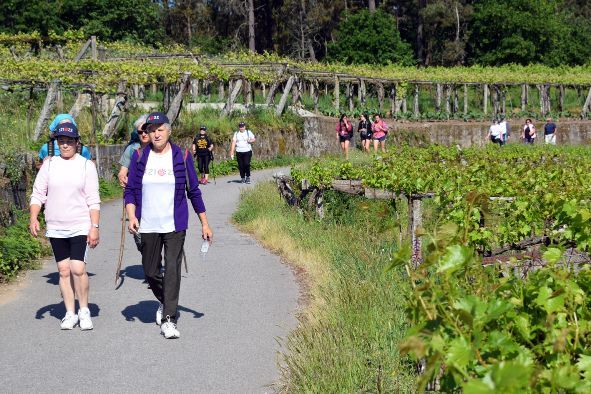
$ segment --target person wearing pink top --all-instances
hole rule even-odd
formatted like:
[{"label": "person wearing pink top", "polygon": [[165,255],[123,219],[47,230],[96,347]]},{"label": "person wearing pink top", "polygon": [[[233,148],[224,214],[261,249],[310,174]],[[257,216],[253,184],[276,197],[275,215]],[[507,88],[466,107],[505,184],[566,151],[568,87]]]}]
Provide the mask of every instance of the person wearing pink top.
[{"label": "person wearing pink top", "polygon": [[[29,230],[34,237],[41,230],[38,218],[42,206],[45,205],[46,235],[50,241],[59,272],[59,284],[67,313],[61,321],[61,330],[71,330],[78,324],[81,330],[89,330],[93,328],[88,302],[89,283],[85,265],[88,247],[93,248],[99,244],[100,195],[97,170],[93,162],[76,153],[79,142],[79,134],[76,126],[72,123],[61,123],[55,133],[59,147],[59,156],[54,156],[44,161],[35,180],[31,197]],[[79,301],[79,312],[75,314],[75,296]]]},{"label": "person wearing pink top", "polygon": [[337,139],[340,143],[342,150],[345,154],[345,159],[348,160],[350,142],[353,136],[353,126],[344,113],[340,118],[338,123],[335,128],[336,134]]},{"label": "person wearing pink top", "polygon": [[385,144],[386,136],[388,132],[388,127],[386,123],[382,120],[379,114],[375,114],[374,121],[371,126],[373,134],[374,150],[377,154],[378,148],[378,144],[381,145],[381,149],[384,154],[386,152],[385,148]]}]

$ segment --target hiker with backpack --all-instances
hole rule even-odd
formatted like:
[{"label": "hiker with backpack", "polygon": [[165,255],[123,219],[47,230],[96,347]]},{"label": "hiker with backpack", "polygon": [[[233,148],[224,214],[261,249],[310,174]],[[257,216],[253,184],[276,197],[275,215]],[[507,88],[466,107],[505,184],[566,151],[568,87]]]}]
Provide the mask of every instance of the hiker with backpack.
[{"label": "hiker with backpack", "polygon": [[[176,325],[181,275],[182,256],[189,215],[187,199],[191,201],[192,206],[201,221],[202,229],[202,239],[212,242],[213,234],[208,224],[205,208],[192,158],[187,149],[182,149],[170,141],[172,129],[166,114],[159,112],[153,112],[149,116],[140,130],[149,132],[150,142],[143,151],[134,151],[130,163],[128,180],[124,193],[127,215],[129,219],[128,229],[132,234],[141,233],[142,264],[146,278],[154,295],[160,303],[156,313],[156,323],[160,325],[161,334],[168,339],[179,338],[180,334]],[[163,248],[166,272],[163,277],[159,271],[160,258]]]},{"label": "hiker with backpack", "polygon": [[[49,139],[40,149],[38,153],[39,161],[36,167],[39,169],[46,158],[55,156],[59,156],[60,153],[58,144],[55,137],[54,132],[59,124],[66,123],[77,125],[73,117],[68,114],[58,114],[51,123],[49,127],[50,134]],[[88,160],[91,160],[91,154],[88,148],[79,141],[77,146],[79,150],[78,153]]]},{"label": "hiker with backpack", "polygon": [[372,136],[374,144],[374,153],[377,153],[378,149],[378,143],[381,147],[382,153],[386,153],[385,144],[387,134],[389,129],[387,125],[381,118],[379,114],[376,114],[373,121],[372,126],[371,125],[373,134]]},{"label": "hiker with backpack", "polygon": [[[72,123],[60,123],[55,130],[55,135],[59,148],[59,155],[50,157],[44,161],[35,180],[31,197],[29,231],[35,237],[41,229],[38,217],[42,206],[45,205],[46,236],[49,238],[59,272],[59,285],[67,313],[61,321],[61,330],[71,330],[77,325],[83,330],[89,330],[93,328],[88,302],[89,283],[86,268],[87,249],[96,247],[99,242],[100,201],[98,176],[95,164],[77,153],[80,137],[76,125]],[[75,314],[75,297],[79,303],[79,312]]]},{"label": "hiker with backpack", "polygon": [[370,148],[370,144],[372,137],[372,133],[371,124],[368,114],[364,113],[360,115],[360,120],[358,126],[358,133],[359,131],[362,147],[363,152],[369,152]]},{"label": "hiker with backpack", "polygon": [[123,188],[127,184],[128,174],[131,157],[134,151],[138,149],[142,149],[150,143],[150,139],[147,130],[141,130],[141,128],[146,121],[148,114],[143,114],[138,118],[134,124],[134,129],[131,134],[131,138],[122,155],[119,162],[121,166],[118,176],[119,183]]},{"label": "hiker with backpack", "polygon": [[197,158],[198,166],[199,173],[201,174],[201,178],[199,182],[204,185],[208,183],[209,170],[209,166],[210,162],[213,158],[213,144],[207,135],[207,127],[203,124],[200,128],[199,133],[194,139],[191,147],[193,155]]},{"label": "hiker with backpack", "polygon": [[345,155],[345,159],[348,160],[350,142],[353,137],[353,127],[351,123],[345,114],[342,114],[335,128],[337,140],[339,141],[342,151]]},{"label": "hiker with backpack", "polygon": [[250,168],[252,156],[252,144],[257,140],[251,130],[247,130],[245,122],[239,122],[239,130],[234,133],[232,140],[230,152],[230,156],[233,161],[235,152],[241,179],[242,183],[250,184]]},{"label": "hiker with backpack", "polygon": [[534,144],[535,140],[537,136],[536,129],[532,122],[532,120],[528,118],[522,128],[522,133],[521,137],[527,145],[528,144]]}]

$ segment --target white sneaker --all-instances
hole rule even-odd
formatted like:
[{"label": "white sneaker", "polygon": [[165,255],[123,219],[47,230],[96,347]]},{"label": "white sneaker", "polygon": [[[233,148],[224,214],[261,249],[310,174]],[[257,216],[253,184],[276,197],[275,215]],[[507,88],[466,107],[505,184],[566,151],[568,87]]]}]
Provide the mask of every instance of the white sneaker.
[{"label": "white sneaker", "polygon": [[156,324],[160,326],[162,323],[163,308],[163,304],[161,303],[160,302],[158,309],[156,313]]},{"label": "white sneaker", "polygon": [[88,308],[81,308],[78,313],[79,325],[81,330],[92,330],[93,326],[90,312]]},{"label": "white sneaker", "polygon": [[70,311],[69,310],[61,321],[61,329],[64,330],[72,330],[79,320],[77,315]]},{"label": "white sneaker", "polygon": [[179,338],[180,334],[176,326],[176,324],[170,321],[170,317],[167,316],[167,321],[163,322],[161,326],[161,333],[166,339],[170,339]]}]

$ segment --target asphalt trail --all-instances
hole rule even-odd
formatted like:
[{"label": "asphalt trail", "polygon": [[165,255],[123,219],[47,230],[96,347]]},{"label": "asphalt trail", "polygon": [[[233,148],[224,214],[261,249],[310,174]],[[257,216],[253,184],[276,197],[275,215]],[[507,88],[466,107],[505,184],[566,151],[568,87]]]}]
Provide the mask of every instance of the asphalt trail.
[{"label": "asphalt trail", "polygon": [[[270,385],[278,378],[277,355],[279,348],[277,338],[284,338],[296,324],[295,314],[299,292],[294,276],[288,267],[249,236],[239,232],[228,222],[239,200],[240,190],[248,186],[235,183],[237,176],[218,178],[217,183],[202,187],[209,221],[214,233],[214,242],[204,262],[200,256],[200,228],[196,214],[192,213],[185,246],[190,272],[183,275],[181,286],[179,327],[181,339],[164,340],[154,319],[157,303],[144,283],[140,257],[131,238],[127,235],[123,267],[123,283],[118,290],[114,290],[114,271],[119,249],[121,200],[103,204],[101,211],[101,244],[90,253],[87,269],[90,274],[90,305],[94,326],[94,331],[60,331],[59,323],[65,312],[57,284],[58,276],[53,259],[45,263],[41,270],[29,272],[28,283],[15,299],[0,306],[0,392],[90,392],[105,393],[136,392],[265,393],[273,391]],[[270,178],[275,169],[253,173],[253,183]]]}]

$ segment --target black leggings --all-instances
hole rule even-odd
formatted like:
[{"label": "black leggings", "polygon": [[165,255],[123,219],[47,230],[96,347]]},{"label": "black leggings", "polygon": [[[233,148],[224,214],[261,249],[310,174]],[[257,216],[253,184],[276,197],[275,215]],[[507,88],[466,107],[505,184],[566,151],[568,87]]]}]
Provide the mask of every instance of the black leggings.
[{"label": "black leggings", "polygon": [[197,156],[198,166],[199,172],[202,174],[209,174],[209,170],[210,156],[209,154],[205,155],[199,155]]},{"label": "black leggings", "polygon": [[252,151],[247,151],[249,152],[236,152],[236,155],[241,179],[242,178],[246,177],[250,177],[250,166],[252,155]]}]

